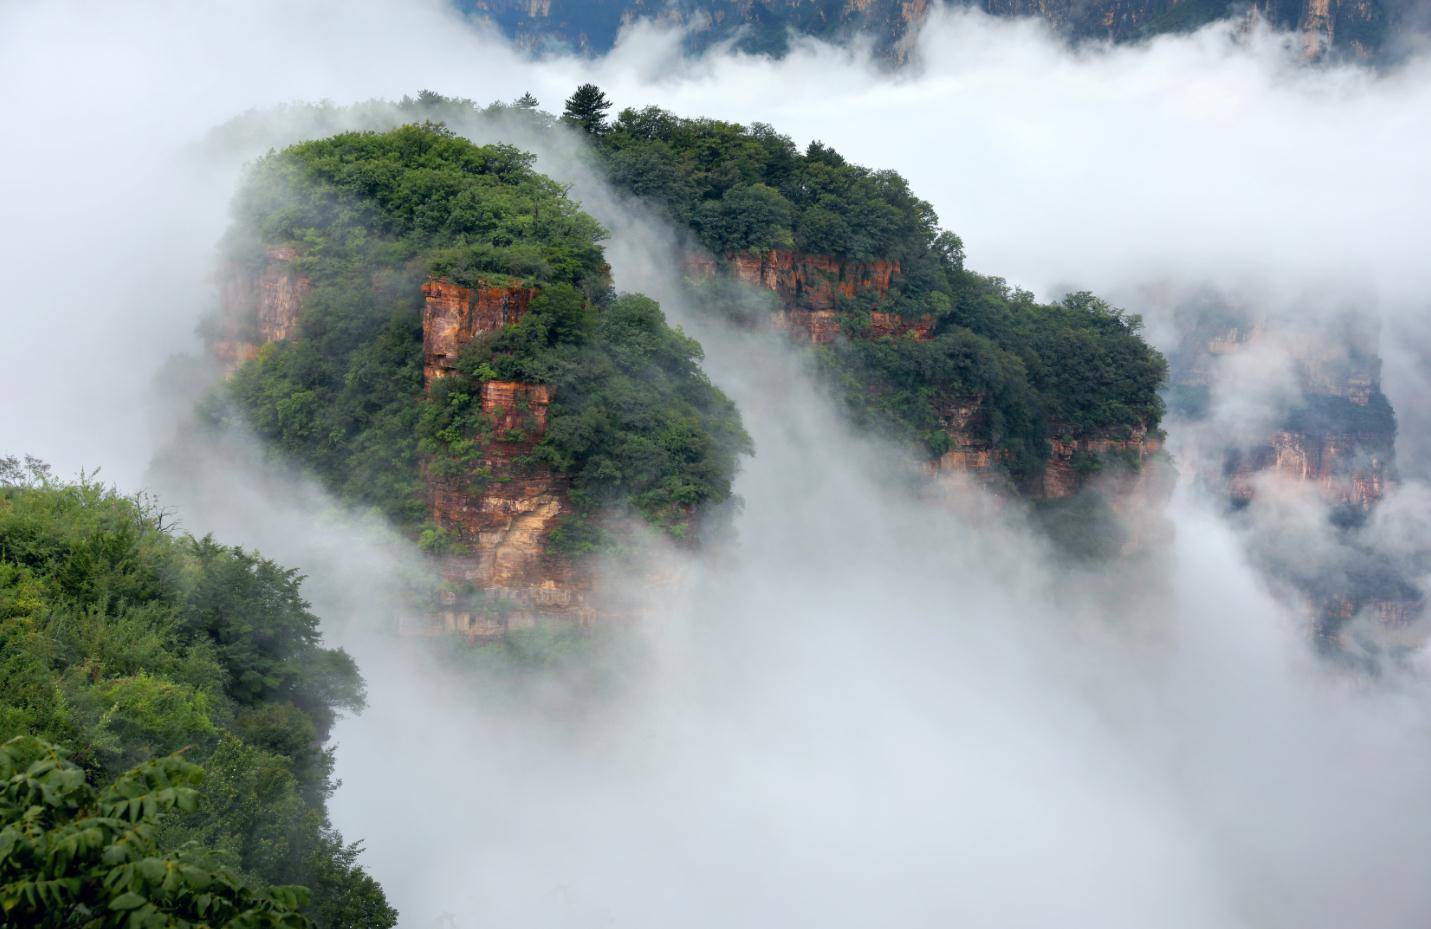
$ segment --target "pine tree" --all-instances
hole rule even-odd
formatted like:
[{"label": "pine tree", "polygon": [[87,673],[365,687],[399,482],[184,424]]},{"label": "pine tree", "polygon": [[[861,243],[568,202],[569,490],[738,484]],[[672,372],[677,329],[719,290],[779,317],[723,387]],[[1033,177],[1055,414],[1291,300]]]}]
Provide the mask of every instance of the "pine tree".
[{"label": "pine tree", "polygon": [[601,90],[594,84],[587,83],[580,86],[571,97],[566,100],[563,121],[578,126],[589,134],[600,136],[607,131],[606,112],[613,106]]},{"label": "pine tree", "polygon": [[536,97],[529,92],[525,92],[521,97],[514,101],[513,106],[524,109],[537,109],[539,102]]}]

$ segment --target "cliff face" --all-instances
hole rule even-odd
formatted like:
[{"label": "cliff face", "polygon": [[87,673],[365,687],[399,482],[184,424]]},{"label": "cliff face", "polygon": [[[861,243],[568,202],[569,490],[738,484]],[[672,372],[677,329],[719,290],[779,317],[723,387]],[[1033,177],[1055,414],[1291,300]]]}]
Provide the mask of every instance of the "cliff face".
[{"label": "cliff face", "polygon": [[257,274],[232,266],[227,269],[221,290],[220,332],[211,347],[215,356],[228,371],[254,357],[263,344],[287,339],[296,335],[302,301],[311,288],[310,280],[293,270],[293,263],[298,257],[297,248],[287,245],[276,245],[265,248],[263,265]]},{"label": "cliff face", "polygon": [[[982,397],[970,396],[944,402],[936,414],[949,440],[949,449],[926,467],[937,483],[951,490],[972,483],[1005,498],[1016,494],[1032,501],[1058,501],[1073,497],[1095,483],[1118,505],[1134,510],[1134,502],[1160,510],[1163,501],[1145,492],[1150,486],[1139,476],[1162,451],[1161,439],[1143,426],[1128,433],[1059,438],[1056,428],[1042,469],[1016,485],[1006,473],[1007,456],[984,437],[990,434]],[[739,253],[726,256],[724,263],[732,279],[773,293],[781,307],[770,315],[772,328],[802,342],[825,345],[843,337],[881,338],[894,336],[926,341],[935,337],[935,321],[929,316],[912,318],[876,309],[858,317],[858,325],[851,329],[852,314],[841,309],[846,301],[859,300],[864,306],[879,306],[888,300],[902,270],[898,261],[853,262],[830,256],[775,250],[763,254]],[[718,274],[720,265],[707,257],[693,256],[686,261],[686,274],[700,279]],[[1165,482],[1157,483],[1158,493],[1171,489]]]},{"label": "cliff face", "polygon": [[1219,462],[1201,463],[1213,480],[1224,482],[1232,501],[1244,505],[1253,499],[1259,476],[1267,475],[1314,487],[1327,503],[1367,512],[1384,496],[1391,469],[1395,432],[1394,419],[1379,384],[1380,362],[1376,354],[1374,332],[1332,323],[1328,332],[1289,330],[1260,319],[1192,334],[1192,343],[1175,354],[1174,383],[1189,387],[1207,388],[1218,376],[1218,366],[1244,358],[1253,366],[1287,364],[1303,399],[1283,423],[1260,436],[1230,438]]},{"label": "cliff face", "polygon": [[970,481],[997,493],[1004,493],[1012,488],[1001,467],[1007,457],[982,436],[988,434],[981,419],[986,415],[981,397],[972,396],[944,404],[938,412],[940,422],[951,442],[951,449],[929,465],[930,474],[942,482],[956,486]]},{"label": "cliff face", "polygon": [[1038,478],[1032,494],[1035,499],[1056,500],[1071,497],[1087,486],[1099,475],[1104,474],[1107,462],[1116,463],[1111,470],[1137,474],[1162,451],[1162,442],[1158,436],[1150,434],[1146,427],[1138,427],[1125,437],[1114,437],[1099,435],[1073,439],[1055,438],[1050,441],[1050,456]]},{"label": "cliff face", "polygon": [[[470,638],[499,637],[514,628],[528,627],[548,618],[587,623],[596,615],[589,603],[591,576],[571,559],[549,551],[551,533],[571,510],[566,481],[546,466],[530,462],[527,458],[545,433],[554,390],[547,385],[487,380],[481,387],[481,410],[492,429],[476,469],[480,479],[465,474],[455,480],[425,473],[432,522],[452,538],[458,551],[439,560],[448,589],[438,610],[419,621],[406,623],[409,633],[460,633]],[[474,339],[520,321],[538,292],[526,286],[486,284],[471,288],[443,279],[430,279],[424,283],[423,341],[425,381],[429,384],[449,374],[460,351]],[[463,597],[458,590],[480,593]]]},{"label": "cliff face", "polygon": [[[592,582],[589,570],[549,550],[551,532],[571,510],[566,482],[549,468],[526,460],[545,433],[554,390],[546,385],[488,380],[482,384],[481,409],[492,430],[473,472],[449,478],[424,467],[422,474],[432,522],[451,539],[450,551],[436,559],[445,585],[435,609],[425,615],[405,617],[399,625],[408,634],[458,633],[474,639],[503,636],[507,631],[547,620],[588,623],[597,613],[590,603]],[[211,350],[230,369],[254,357],[262,344],[301,337],[300,311],[311,284],[291,268],[299,253],[287,245],[267,248],[264,263],[256,274],[232,267],[222,287],[222,331]],[[470,288],[442,279],[430,279],[423,284],[423,367],[427,385],[451,373],[457,354],[475,338],[521,320],[537,293],[533,288],[516,285],[486,285]]]},{"label": "cliff face", "polygon": [[1390,455],[1389,437],[1368,433],[1312,433],[1279,429],[1264,445],[1255,447],[1250,452],[1230,451],[1224,471],[1231,500],[1244,505],[1253,499],[1259,475],[1269,474],[1285,480],[1314,486],[1322,498],[1333,505],[1368,512],[1385,496]]},{"label": "cliff face", "polygon": [[[761,0],[618,0],[612,3],[593,3],[588,0],[463,0],[463,4],[499,25],[510,36],[534,50],[556,44],[600,53],[610,49],[621,26],[641,20],[669,23],[689,29],[689,44],[697,48],[735,37],[746,51],[783,53],[789,32],[839,40],[858,34],[874,37],[877,46],[894,61],[905,61],[917,32],[933,8],[962,5],[931,0]],[[1297,32],[1308,55],[1315,56],[1330,48],[1363,58],[1373,57],[1395,23],[1395,5],[1384,0],[1254,0],[1246,4],[1226,0],[971,0],[969,4],[996,16],[1035,16],[1070,38],[1129,40],[1152,34],[1188,30],[1222,17],[1252,10],[1276,27]]]},{"label": "cliff face", "polygon": [[[1280,369],[1288,372],[1299,398],[1284,418],[1251,435],[1216,418],[1189,455],[1204,484],[1248,512],[1252,527],[1269,518],[1277,526],[1277,489],[1310,490],[1345,527],[1328,540],[1287,551],[1284,538],[1270,544],[1265,530],[1250,537],[1250,555],[1300,603],[1314,634],[1335,651],[1348,655],[1373,640],[1377,649],[1418,644],[1426,635],[1418,620],[1425,608],[1425,597],[1391,561],[1358,533],[1356,527],[1380,502],[1394,482],[1395,419],[1381,388],[1376,328],[1352,318],[1307,322],[1262,319],[1219,308],[1181,315],[1184,342],[1173,354],[1173,386],[1206,392],[1224,378],[1249,378],[1254,385],[1263,371],[1272,383],[1281,383]],[[1261,493],[1273,496],[1266,518],[1256,504]],[[1196,423],[1201,415],[1224,416],[1224,410],[1186,412]]]},{"label": "cliff face", "polygon": [[[474,481],[468,474],[454,480],[427,474],[432,521],[455,541],[458,552],[441,557],[440,568],[448,587],[438,608],[421,623],[409,622],[407,631],[433,633],[454,632],[474,638],[495,637],[552,618],[586,624],[596,615],[589,602],[591,575],[567,557],[549,551],[550,534],[570,510],[566,482],[547,467],[524,461],[544,433],[553,392],[548,386],[489,380],[482,385],[481,410],[493,427],[493,437],[486,442],[478,470],[484,477]],[[477,596],[463,596],[458,590],[473,591]]]},{"label": "cliff face", "polygon": [[1137,478],[1154,459],[1159,459],[1163,449],[1161,438],[1141,426],[1124,436],[1055,437],[1050,440],[1048,458],[1036,473],[1016,487],[1000,469],[1007,456],[981,436],[987,435],[982,400],[972,396],[945,405],[938,414],[952,448],[929,465],[930,474],[947,483],[973,482],[1002,496],[1014,492],[1034,501],[1055,501],[1070,498],[1097,482],[1118,499],[1140,487]]},{"label": "cliff face", "polygon": [[518,286],[484,285],[473,289],[442,279],[431,279],[423,284],[424,307],[423,324],[424,346],[424,378],[429,382],[450,372],[460,350],[480,334],[497,331],[503,327],[518,322],[525,314],[536,292],[533,288]]},{"label": "cliff face", "polygon": [[817,312],[835,309],[839,299],[868,294],[881,301],[887,294],[894,278],[900,271],[899,261],[856,262],[826,255],[813,255],[784,250],[772,250],[761,254],[742,252],[728,256],[730,272],[737,280],[773,291],[786,306]]},{"label": "cliff face", "polygon": [[[725,256],[724,265],[732,279],[775,294],[780,307],[770,315],[770,326],[799,340],[817,344],[829,343],[841,334],[843,313],[838,310],[842,301],[860,298],[876,306],[885,300],[901,269],[898,260],[851,261],[834,256],[801,253],[788,250],[773,250],[763,253],[740,252]],[[909,320],[892,312],[870,311],[870,331],[874,336],[910,334],[917,339],[927,339],[933,336],[934,322],[929,316]],[[721,266],[706,255],[690,255],[683,262],[686,275],[700,280],[715,277]]]}]

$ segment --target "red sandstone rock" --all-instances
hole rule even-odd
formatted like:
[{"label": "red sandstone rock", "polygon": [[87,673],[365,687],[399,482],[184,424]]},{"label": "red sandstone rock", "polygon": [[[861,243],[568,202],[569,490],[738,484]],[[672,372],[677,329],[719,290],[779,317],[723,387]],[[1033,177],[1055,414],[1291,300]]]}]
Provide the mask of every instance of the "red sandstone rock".
[{"label": "red sandstone rock", "polygon": [[424,344],[424,378],[429,382],[450,372],[458,354],[476,336],[516,323],[525,315],[536,292],[534,288],[519,286],[484,286],[473,289],[442,279],[430,279],[422,285],[425,300],[423,322]]},{"label": "red sandstone rock", "polygon": [[900,336],[911,335],[918,341],[926,341],[933,337],[934,323],[933,317],[925,316],[911,319],[892,313],[875,311],[871,313],[870,332],[873,337]]},{"label": "red sandstone rock", "polygon": [[824,344],[834,341],[841,333],[840,315],[833,311],[783,310],[771,314],[771,325],[774,330],[813,344]]},{"label": "red sandstone rock", "polygon": [[838,298],[871,293],[878,299],[884,299],[900,269],[899,261],[876,260],[871,262],[856,262],[825,255],[811,255],[785,250],[773,250],[763,253],[740,252],[727,256],[731,273],[738,280],[775,292],[788,310],[826,311],[834,309]]},{"label": "red sandstone rock", "polygon": [[545,432],[553,391],[550,386],[493,380],[482,384],[481,409],[494,425],[479,466],[489,476],[483,481],[445,479],[426,473],[432,522],[455,536],[463,552],[441,559],[442,576],[451,584],[483,591],[489,600],[501,601],[503,608],[465,609],[452,602],[426,619],[441,631],[458,632],[475,638],[504,634],[516,625],[536,623],[542,617],[587,623],[594,612],[585,600],[592,584],[589,571],[567,558],[548,551],[550,533],[570,510],[567,482],[548,467],[525,460]]},{"label": "red sandstone rock", "polygon": [[1258,475],[1268,473],[1283,479],[1314,485],[1323,499],[1332,504],[1350,506],[1367,512],[1385,496],[1389,463],[1386,453],[1376,450],[1385,443],[1382,437],[1341,434],[1312,435],[1284,430],[1275,433],[1264,445],[1241,457],[1226,479],[1229,493],[1234,500],[1245,502],[1253,498]]},{"label": "red sandstone rock", "polygon": [[231,268],[221,290],[221,334],[212,347],[213,354],[228,371],[256,356],[261,345],[294,337],[298,331],[302,302],[312,287],[309,279],[294,272],[291,266],[299,254],[294,246],[270,246],[265,249],[265,265],[257,276]]}]

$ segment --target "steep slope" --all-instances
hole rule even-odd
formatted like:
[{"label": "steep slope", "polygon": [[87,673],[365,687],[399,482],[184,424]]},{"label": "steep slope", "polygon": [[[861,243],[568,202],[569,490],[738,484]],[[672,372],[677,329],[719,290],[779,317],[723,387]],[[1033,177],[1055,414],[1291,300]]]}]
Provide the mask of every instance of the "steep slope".
[{"label": "steep slope", "polygon": [[732,405],[699,372],[700,346],[667,327],[656,304],[640,295],[614,296],[598,242],[603,232],[555,184],[530,170],[530,157],[505,146],[477,147],[438,128],[410,126],[382,134],[352,133],[295,147],[262,160],[238,198],[220,315],[212,326],[214,355],[234,370],[213,415],[240,419],[281,454],[315,471],[343,500],[377,508],[438,558],[446,583],[437,609],[404,623],[409,632],[457,630],[477,638],[549,618],[586,623],[601,613],[592,572],[593,555],[625,545],[646,524],[679,540],[693,536],[704,515],[728,499],[738,456],[749,447]]},{"label": "steep slope", "polygon": [[1376,353],[1375,333],[1354,319],[1308,324],[1230,314],[1226,308],[1183,312],[1181,344],[1175,352],[1171,389],[1181,411],[1196,420],[1205,413],[1214,384],[1227,380],[1226,368],[1234,366],[1290,369],[1294,389],[1289,397],[1268,397],[1266,406],[1271,414],[1279,404],[1287,408],[1275,419],[1223,432],[1222,461],[1204,463],[1208,479],[1224,485],[1231,501],[1241,506],[1253,500],[1258,482],[1268,476],[1313,486],[1321,498],[1348,519],[1362,518],[1384,497],[1391,471],[1396,431],[1395,416],[1380,386],[1380,360]]},{"label": "steep slope", "polygon": [[[459,0],[458,5],[490,20],[516,41],[535,49],[564,48],[604,53],[611,47],[621,26],[644,20],[688,27],[693,49],[734,38],[745,51],[781,54],[794,34],[841,41],[857,34],[873,39],[879,49],[897,61],[907,56],[915,33],[931,11],[945,4],[942,0],[668,0]],[[1276,27],[1297,32],[1309,56],[1331,49],[1360,58],[1374,58],[1397,27],[1404,5],[1390,0],[1252,0],[1251,4],[1225,0],[971,0],[966,4],[997,16],[1037,16],[1068,38],[1126,41],[1161,33],[1188,30],[1223,17],[1254,11]]]},{"label": "steep slope", "polygon": [[961,241],[939,227],[933,209],[914,195],[898,174],[850,165],[835,151],[816,143],[803,153],[773,129],[682,118],[652,108],[626,111],[595,141],[612,182],[657,204],[695,239],[686,270],[711,312],[731,312],[731,295],[715,282],[733,280],[758,296],[735,311],[814,346],[822,369],[858,423],[923,447],[931,472],[1046,501],[1068,499],[1093,484],[1120,484],[1119,496],[1141,483],[1127,480],[1161,452],[1159,428],[1164,360],[1139,335],[1140,321],[1087,294],[1073,294],[1058,304],[1039,304],[1028,294],[964,269]]},{"label": "steep slope", "polygon": [[[1106,498],[1093,507],[1081,499],[1070,513],[1157,513],[1168,486],[1159,428],[1164,361],[1140,336],[1140,320],[1084,293],[1047,305],[1001,281],[965,270],[959,237],[939,229],[934,212],[895,172],[865,170],[818,143],[804,152],[769,127],[683,119],[656,109],[625,111],[610,129],[590,135],[595,165],[611,182],[662,212],[690,242],[684,268],[693,298],[709,312],[780,330],[810,345],[831,390],[858,424],[912,447],[924,460],[936,487],[960,488],[971,480],[999,494],[1047,503],[1056,511],[1089,488]],[[282,145],[285,130],[313,119],[324,125],[437,120],[478,136],[515,132],[539,136],[564,132],[550,116],[527,106],[478,105],[425,92],[392,105],[374,101],[345,110],[323,106],[252,115],[225,128],[219,139]],[[1153,521],[1138,517],[1126,545],[1154,534]],[[1080,546],[1118,534],[1071,532]],[[442,318],[455,321],[458,310],[447,307]]]},{"label": "steep slope", "polygon": [[[1396,481],[1394,462],[1396,420],[1390,404],[1381,389],[1376,329],[1355,316],[1293,319],[1274,317],[1208,297],[1183,306],[1177,316],[1181,341],[1172,354],[1171,405],[1193,437],[1187,461],[1205,486],[1224,497],[1248,531],[1249,549],[1270,577],[1302,602],[1314,632],[1341,653],[1419,644],[1426,635],[1418,622],[1426,607],[1414,565],[1401,565],[1364,527]],[[1315,501],[1327,521],[1296,545],[1288,540],[1309,531],[1287,516],[1306,509],[1306,503],[1288,505],[1282,499]]]}]

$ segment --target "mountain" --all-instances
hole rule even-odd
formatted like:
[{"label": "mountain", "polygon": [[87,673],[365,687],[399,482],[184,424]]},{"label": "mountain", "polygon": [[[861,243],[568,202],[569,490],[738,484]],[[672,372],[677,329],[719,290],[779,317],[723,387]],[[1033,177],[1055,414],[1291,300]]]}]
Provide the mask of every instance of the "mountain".
[{"label": "mountain", "polygon": [[[462,0],[461,7],[491,22],[516,41],[536,50],[559,49],[602,53],[612,47],[621,26],[645,20],[688,28],[693,50],[731,39],[745,51],[783,54],[793,34],[840,41],[858,35],[872,39],[885,54],[899,60],[907,56],[914,34],[940,0],[669,0]],[[1308,53],[1315,56],[1328,49],[1357,58],[1373,58],[1381,51],[1413,7],[1391,0],[1086,0],[975,0],[966,4],[997,16],[1038,16],[1068,39],[1130,41],[1161,33],[1191,30],[1220,18],[1255,12],[1274,26],[1299,33]]]},{"label": "mountain", "polygon": [[[1425,639],[1417,622],[1427,603],[1418,581],[1425,573],[1425,551],[1391,551],[1368,525],[1395,485],[1396,416],[1380,384],[1381,365],[1376,328],[1359,315],[1273,314],[1211,294],[1187,300],[1176,312],[1178,343],[1171,352],[1171,412],[1190,438],[1183,464],[1205,488],[1224,497],[1246,539],[1251,557],[1298,605],[1316,639],[1331,652],[1345,655],[1415,647]],[[1284,498],[1301,501],[1291,512],[1316,512],[1324,523],[1311,531],[1280,505]]]},{"label": "mountain", "polygon": [[[1161,511],[1174,479],[1162,432],[1165,361],[1142,337],[1140,319],[1085,293],[1050,303],[964,267],[963,246],[896,173],[862,168],[817,142],[802,152],[772,128],[681,117],[655,108],[627,110],[608,122],[597,94],[585,119],[586,158],[600,177],[663,215],[680,239],[687,297],[698,310],[806,347],[823,382],[854,424],[905,446],[921,461],[931,497],[959,501],[971,483],[1029,510],[1068,553],[1098,559],[1147,550],[1168,530]],[[1168,395],[1179,428],[1207,435],[1179,463],[1224,497],[1251,534],[1270,534],[1277,487],[1305,487],[1321,502],[1336,538],[1323,559],[1300,558],[1271,543],[1252,546],[1269,579],[1304,604],[1313,631],[1336,651],[1350,650],[1369,616],[1381,642],[1400,642],[1425,604],[1406,567],[1390,568],[1361,528],[1391,484],[1395,419],[1380,388],[1375,335],[1352,321],[1318,328],[1204,301],[1180,312]],[[566,535],[542,514],[566,508],[566,499],[527,469],[557,407],[540,380],[512,375],[463,388],[476,415],[453,426],[507,437],[469,460],[497,479],[478,499],[448,491],[430,465],[402,466],[409,482],[419,472],[417,518],[392,511],[448,565],[444,609],[409,626],[501,635],[512,612],[466,608],[493,592],[503,603],[524,602],[539,614],[594,619],[588,582],[567,554],[553,560],[551,542]],[[412,282],[406,314],[410,398],[449,388],[447,373],[475,335],[481,344],[527,316],[539,289],[498,263],[478,279],[429,274]],[[541,139],[565,134],[555,118],[528,105],[487,105],[427,93],[395,103],[301,107],[241,118],[219,132],[221,144],[261,150],[313,130],[439,121],[468,136]],[[1283,408],[1268,401],[1256,429],[1237,431],[1205,419],[1210,390],[1227,383],[1230,360],[1261,356],[1273,344],[1296,375],[1297,402]],[[303,263],[279,235],[250,271],[243,311],[269,338],[287,340],[310,284],[284,270]],[[289,387],[248,393],[246,416],[261,424],[273,421]],[[363,488],[383,487],[390,478],[381,460],[351,470]],[[242,368],[233,383],[245,392]],[[236,356],[220,339],[219,354]]]},{"label": "mountain", "polygon": [[545,616],[585,625],[603,612],[593,592],[595,556],[627,549],[649,530],[683,543],[720,519],[739,459],[750,447],[735,409],[699,369],[700,345],[667,326],[658,304],[638,294],[615,294],[599,242],[606,233],[553,182],[531,170],[531,157],[506,145],[478,146],[430,124],[376,133],[349,133],[298,145],[263,159],[240,192],[228,241],[222,306],[208,328],[212,354],[231,373],[209,409],[212,422],[240,421],[283,458],[314,472],[343,502],[378,510],[431,554],[443,578],[436,609],[406,624],[415,632],[435,625],[477,636],[499,635]]},{"label": "mountain", "polygon": [[[929,474],[940,484],[976,483],[1007,498],[1018,497],[1058,510],[1086,492],[1115,510],[1150,491],[1149,479],[1162,460],[1160,387],[1166,372],[1165,360],[1140,336],[1141,320],[1085,292],[1050,303],[964,267],[963,244],[896,173],[854,166],[830,147],[814,142],[803,152],[772,128],[681,117],[655,108],[625,111],[609,126],[592,133],[594,147],[610,182],[655,206],[690,237],[686,269],[696,301],[712,312],[775,330],[813,348],[826,383],[859,426],[919,449]],[[1108,538],[1108,532],[1083,533],[1080,546]],[[734,281],[740,290],[700,285],[709,281]]]}]

